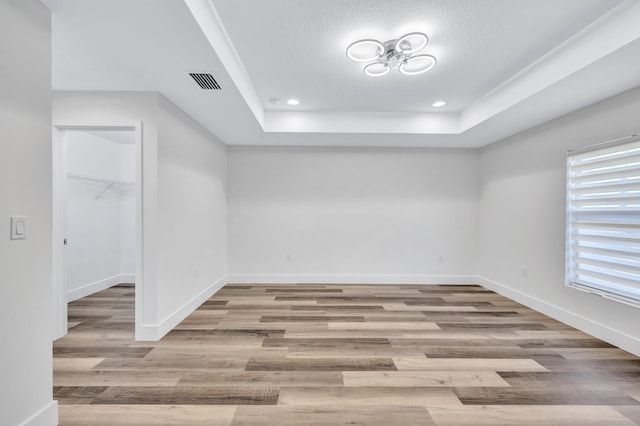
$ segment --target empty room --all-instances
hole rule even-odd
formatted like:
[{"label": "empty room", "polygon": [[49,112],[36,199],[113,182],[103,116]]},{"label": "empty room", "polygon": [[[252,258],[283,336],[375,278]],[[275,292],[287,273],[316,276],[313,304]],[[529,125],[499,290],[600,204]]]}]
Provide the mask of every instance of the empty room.
[{"label": "empty room", "polygon": [[0,216],[6,231],[0,243],[1,426],[98,425],[640,425],[640,25],[638,0],[1,0],[0,5]]}]

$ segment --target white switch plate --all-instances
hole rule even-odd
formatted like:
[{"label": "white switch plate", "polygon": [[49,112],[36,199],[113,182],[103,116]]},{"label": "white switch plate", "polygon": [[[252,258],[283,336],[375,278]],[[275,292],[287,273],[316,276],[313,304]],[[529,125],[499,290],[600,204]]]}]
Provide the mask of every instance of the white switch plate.
[{"label": "white switch plate", "polygon": [[11,240],[26,239],[27,237],[27,217],[21,216],[11,216]]}]

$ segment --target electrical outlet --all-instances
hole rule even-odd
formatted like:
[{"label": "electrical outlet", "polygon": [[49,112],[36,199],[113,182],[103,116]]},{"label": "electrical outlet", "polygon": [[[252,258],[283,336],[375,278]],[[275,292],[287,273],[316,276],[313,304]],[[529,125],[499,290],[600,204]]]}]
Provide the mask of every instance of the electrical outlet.
[{"label": "electrical outlet", "polygon": [[195,278],[198,278],[199,276],[199,268],[195,268],[194,273]]},{"label": "electrical outlet", "polygon": [[528,277],[528,268],[525,266],[523,266],[521,270],[522,272],[522,277]]},{"label": "electrical outlet", "polygon": [[444,262],[444,257],[445,259],[444,255],[440,254],[442,255],[439,255],[439,262],[442,263]]},{"label": "electrical outlet", "polygon": [[287,262],[291,262],[293,261],[293,257],[292,253],[287,253],[286,256],[286,260]]}]

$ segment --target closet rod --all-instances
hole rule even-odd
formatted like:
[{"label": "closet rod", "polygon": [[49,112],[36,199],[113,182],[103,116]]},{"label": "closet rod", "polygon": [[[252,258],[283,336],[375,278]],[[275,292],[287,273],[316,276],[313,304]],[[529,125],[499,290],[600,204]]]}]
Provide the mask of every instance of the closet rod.
[{"label": "closet rod", "polygon": [[67,177],[71,178],[87,180],[101,182],[108,184],[116,183],[120,184],[129,185],[133,185],[136,183],[134,182],[122,181],[111,179],[107,179],[94,177],[85,175],[68,173]]},{"label": "closet rod", "polygon": [[104,193],[113,187],[113,185],[118,181],[111,181],[106,188],[96,196],[96,200],[100,198]]}]

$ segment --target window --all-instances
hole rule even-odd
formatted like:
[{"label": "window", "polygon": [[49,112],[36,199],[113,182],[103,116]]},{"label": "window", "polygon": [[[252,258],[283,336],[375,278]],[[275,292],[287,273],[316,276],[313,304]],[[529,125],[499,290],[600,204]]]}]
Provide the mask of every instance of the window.
[{"label": "window", "polygon": [[622,139],[568,152],[567,163],[567,210],[566,285],[634,305],[640,306],[640,137],[632,136]]}]

